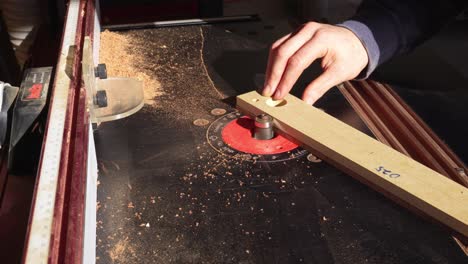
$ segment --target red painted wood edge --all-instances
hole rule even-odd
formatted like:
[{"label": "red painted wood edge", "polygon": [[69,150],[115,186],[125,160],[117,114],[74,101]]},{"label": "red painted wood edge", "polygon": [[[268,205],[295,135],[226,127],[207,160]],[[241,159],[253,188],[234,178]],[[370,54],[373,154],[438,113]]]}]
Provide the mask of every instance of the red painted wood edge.
[{"label": "red painted wood edge", "polygon": [[[86,185],[86,162],[87,158],[89,125],[86,107],[86,91],[81,85],[81,64],[82,50],[85,30],[84,29],[87,4],[88,0],[80,0],[79,7],[79,14],[77,25],[77,33],[75,37],[75,48],[73,56],[71,82],[69,89],[68,102],[65,122],[58,180],[50,245],[49,258],[49,263],[81,263],[83,254],[84,218],[85,195]],[[30,215],[33,215],[34,205],[36,198],[36,193],[34,193],[32,208]],[[35,190],[38,184],[40,175],[37,176]],[[27,248],[29,241],[25,241],[25,248]],[[51,101],[54,96],[54,90],[52,90]],[[29,238],[30,231],[28,227],[27,238]],[[31,225],[31,217],[29,223],[29,228]],[[25,254],[22,261],[25,262]],[[61,42],[63,42],[63,33]],[[56,85],[54,81],[53,88]],[[42,164],[42,158],[40,164]]]},{"label": "red painted wood edge", "polygon": [[[61,162],[59,172],[59,177],[57,185],[56,200],[54,211],[54,217],[52,225],[52,231],[50,244],[49,263],[58,263],[59,253],[58,254],[62,229],[63,207],[65,194],[64,190],[68,168],[69,149],[70,145],[71,131],[71,118],[73,114],[73,104],[75,95],[73,87],[78,83],[76,79],[76,67],[73,67],[73,79],[70,85],[70,90],[65,124],[63,138],[63,143],[61,155]],[[35,204],[37,193],[34,192],[32,199],[31,209],[24,249],[28,248],[32,218],[31,217],[34,213]],[[75,45],[77,48],[74,52],[74,60],[73,65],[76,66],[79,59],[81,35],[77,34],[75,41]],[[84,14],[84,8],[86,5],[86,0],[80,0],[80,14]],[[83,17],[79,16],[77,27],[78,32],[80,32],[83,24]],[[41,171],[43,155],[45,146],[43,143],[39,165],[38,172]],[[35,184],[34,189],[37,190],[37,186],[40,180],[40,175],[38,173]],[[51,102],[54,97],[54,89],[51,89]],[[26,254],[23,254],[22,261],[20,262],[24,263],[26,258]],[[48,130],[46,130],[43,138],[47,138]],[[64,33],[62,31],[61,43],[63,43]],[[69,9],[67,8],[65,17],[68,17]],[[53,83],[53,88],[56,86],[56,79]],[[47,117],[48,121],[50,118],[50,110]],[[61,49],[57,57],[62,53]],[[57,63],[56,68],[59,67]]]},{"label": "red painted wood edge", "polygon": [[[74,237],[67,237],[69,226],[73,229],[75,223],[84,221],[79,219],[70,219],[70,216],[76,214],[73,210],[77,209],[76,206],[84,206],[84,197],[80,199],[76,193],[76,188],[81,188],[85,191],[85,184],[72,187],[72,183],[75,183],[74,178],[86,178],[85,174],[78,175],[74,174],[74,161],[79,160],[83,153],[75,153],[76,144],[87,144],[84,142],[77,142],[84,139],[76,134],[83,130],[83,125],[78,118],[83,118],[79,111],[79,105],[81,85],[81,66],[85,19],[87,0],[81,0],[79,4],[79,14],[75,39],[75,48],[72,66],[72,78],[69,90],[69,94],[62,149],[61,158],[61,165],[59,171],[59,178],[56,195],[56,200],[52,230],[52,237],[49,255],[49,263],[80,263],[83,248],[82,246],[83,232],[77,232]],[[74,260],[70,262],[66,257],[67,248],[77,250]],[[85,162],[81,162],[81,166],[85,166]],[[84,217],[82,213],[80,217]]]}]

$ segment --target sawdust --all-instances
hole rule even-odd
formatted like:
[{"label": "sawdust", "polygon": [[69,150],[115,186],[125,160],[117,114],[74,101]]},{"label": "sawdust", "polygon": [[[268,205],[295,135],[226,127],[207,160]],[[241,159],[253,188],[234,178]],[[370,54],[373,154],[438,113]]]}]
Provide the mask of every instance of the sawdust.
[{"label": "sawdust", "polygon": [[[209,119],[212,115],[205,109],[212,109],[219,105],[220,100],[225,97],[213,84],[204,64],[203,53],[204,43],[203,30],[199,27],[188,27],[184,28],[166,28],[154,30],[138,30],[121,33],[132,43],[133,53],[142,55],[140,59],[142,71],[158,80],[161,86],[160,90],[164,95],[156,97],[154,107],[145,108],[141,111],[148,116],[153,115],[157,118],[164,116],[171,116],[170,121],[179,123],[192,122],[199,118]],[[185,106],[190,106],[189,112]]]},{"label": "sawdust", "polygon": [[106,64],[108,75],[110,77],[122,77],[135,78],[143,82],[144,95],[145,103],[149,105],[155,105],[155,97],[162,95],[161,84],[157,78],[153,75],[151,75],[144,71],[145,65],[141,65],[146,59],[143,54],[133,47],[138,44],[130,37],[121,33],[117,33],[108,31],[101,32],[100,62]]},{"label": "sawdust", "polygon": [[126,237],[115,244],[115,245],[109,252],[109,256],[114,264],[116,261],[120,262],[125,260],[126,258],[135,254],[135,252],[131,245],[129,244],[128,237]]}]

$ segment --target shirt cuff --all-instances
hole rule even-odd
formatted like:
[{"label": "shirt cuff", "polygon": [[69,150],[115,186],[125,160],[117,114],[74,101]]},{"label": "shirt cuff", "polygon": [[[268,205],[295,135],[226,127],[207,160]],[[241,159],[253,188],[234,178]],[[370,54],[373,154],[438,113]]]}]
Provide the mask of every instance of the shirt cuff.
[{"label": "shirt cuff", "polygon": [[380,58],[380,52],[379,47],[375,38],[370,28],[363,23],[355,20],[349,20],[337,25],[348,29],[354,33],[360,40],[365,48],[368,56],[369,61],[367,66],[355,79],[364,79],[368,78],[378,65]]}]

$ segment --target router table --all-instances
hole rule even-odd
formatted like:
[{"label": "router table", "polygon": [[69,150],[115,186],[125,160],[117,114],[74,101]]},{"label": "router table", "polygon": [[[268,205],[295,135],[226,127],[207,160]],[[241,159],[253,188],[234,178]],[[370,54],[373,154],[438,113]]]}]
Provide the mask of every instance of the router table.
[{"label": "router table", "polygon": [[[259,150],[248,144],[235,145],[236,132],[249,129],[250,119],[235,109],[232,98],[238,95],[261,87],[269,43],[293,29],[286,21],[255,21],[202,25],[126,30],[111,33],[141,44],[131,50],[140,61],[135,67],[143,74],[157,81],[153,92],[145,91],[145,103],[142,109],[131,116],[115,121],[102,123],[93,130],[87,115],[86,87],[80,85],[82,44],[85,37],[92,37],[95,64],[102,63],[99,59],[101,35],[101,31],[93,1],[70,1],[65,32],[49,115],[48,132],[46,138],[26,247],[26,263],[47,258],[53,263],[206,263],[463,263],[466,259],[463,243],[444,229],[400,206],[320,159],[316,155],[284,138],[269,146],[261,146]],[[466,181],[463,162],[433,133],[421,140],[419,151],[404,137],[415,131],[401,133],[405,123],[391,127],[392,117],[404,112],[417,121],[410,126],[421,132],[430,130],[389,86],[370,81],[344,84],[332,90],[315,105],[326,113],[424,163],[424,158],[431,154],[447,175],[460,183]],[[379,111],[378,94],[364,92],[373,87],[383,95],[393,95],[396,113]],[[296,97],[319,69],[312,67],[300,79],[293,91]],[[70,76],[65,73],[67,60],[73,70]],[[431,148],[443,153],[444,158],[439,158]],[[62,147],[57,150],[51,147],[53,142]],[[456,168],[449,169],[448,162],[456,164]]]},{"label": "router table", "polygon": [[[148,105],[128,119],[102,124],[95,135],[99,168],[97,249],[98,263],[110,263],[114,261],[174,263],[287,263],[372,262],[376,263],[423,262],[436,256],[452,259],[458,249],[443,232],[415,217],[301,148],[281,151],[276,154],[257,155],[236,150],[222,133],[231,133],[229,125],[242,115],[222,100],[232,95],[241,94],[255,88],[255,75],[262,72],[267,56],[268,37],[264,42],[255,41],[266,35],[274,36],[276,32],[263,22],[139,30],[132,30],[119,33],[151,44],[143,48],[146,54],[154,53],[159,55],[148,58],[159,67],[149,70],[161,83],[162,95],[155,97],[154,106]],[[366,133],[371,133],[339,91],[335,89],[319,102],[318,107]],[[199,125],[198,120],[207,120]]]}]

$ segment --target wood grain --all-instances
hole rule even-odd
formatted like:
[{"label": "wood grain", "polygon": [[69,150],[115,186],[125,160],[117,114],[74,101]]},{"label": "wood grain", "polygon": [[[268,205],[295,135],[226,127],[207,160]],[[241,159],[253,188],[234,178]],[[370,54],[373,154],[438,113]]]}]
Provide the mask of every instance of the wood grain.
[{"label": "wood grain", "polygon": [[275,127],[280,131],[301,142],[304,147],[320,153],[347,171],[352,171],[355,176],[361,177],[363,181],[368,183],[395,196],[455,231],[463,236],[468,237],[468,189],[410,158],[353,128],[344,123],[290,95],[285,97],[285,101],[276,106],[272,106],[279,103],[260,95],[256,91],[237,96],[237,105],[240,110],[251,115],[266,113],[272,116],[275,120]]}]

